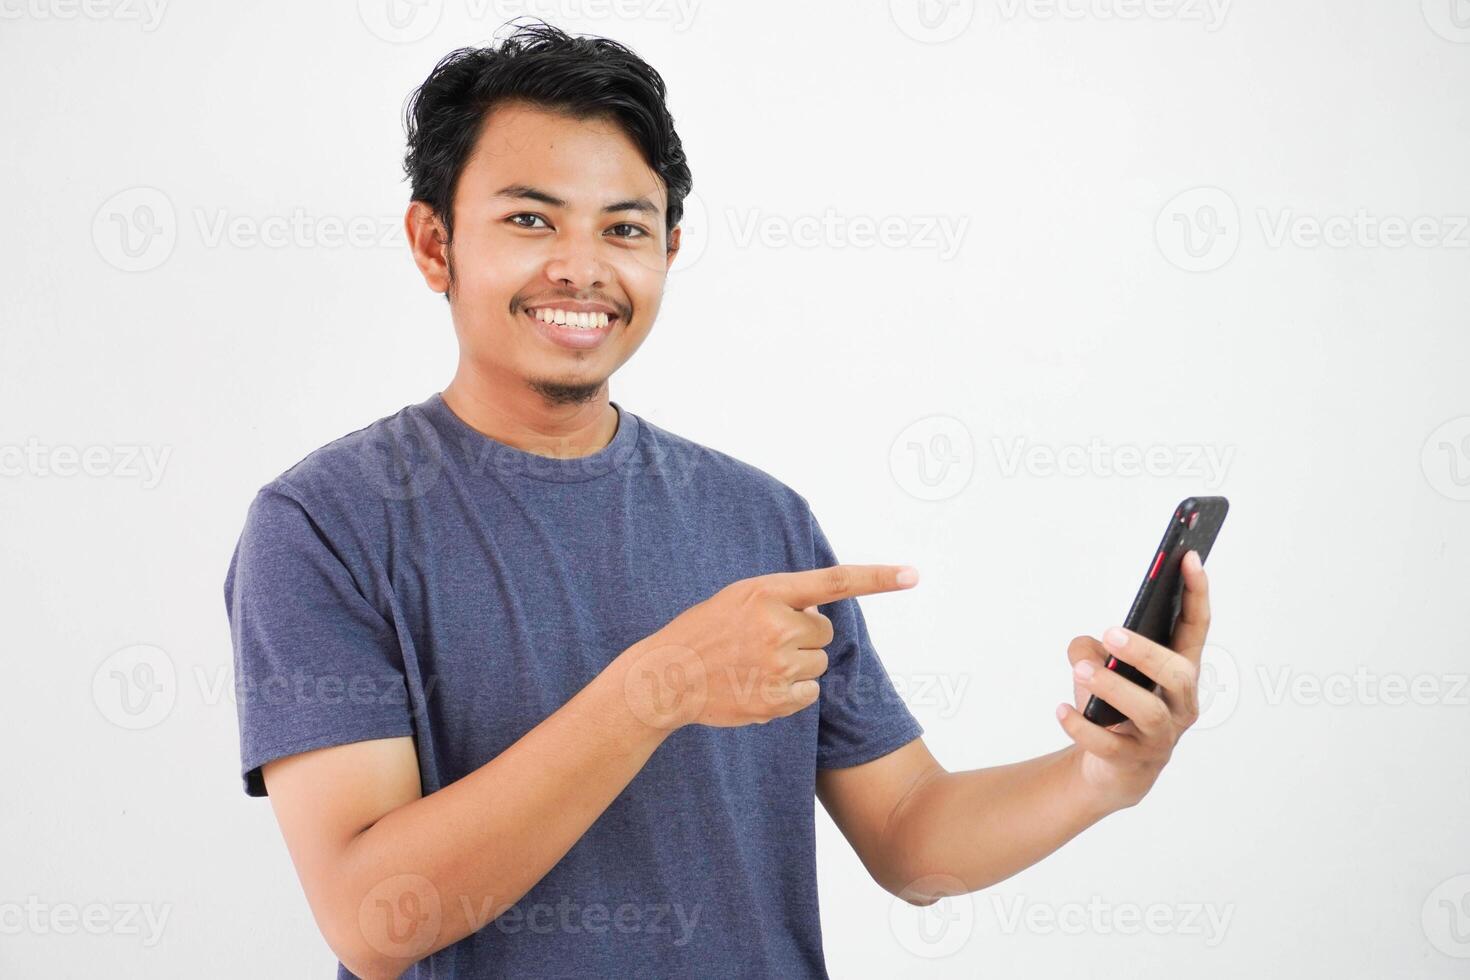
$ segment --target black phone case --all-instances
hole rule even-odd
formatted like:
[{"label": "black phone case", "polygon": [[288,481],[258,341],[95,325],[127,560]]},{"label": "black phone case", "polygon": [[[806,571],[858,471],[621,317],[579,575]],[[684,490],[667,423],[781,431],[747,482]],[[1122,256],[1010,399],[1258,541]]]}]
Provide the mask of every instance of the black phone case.
[{"label": "black phone case", "polygon": [[[1197,550],[1203,563],[1207,558],[1230,506],[1224,496],[1186,498],[1176,508],[1123,625],[1127,629],[1165,646],[1169,646],[1181,601],[1183,584],[1181,562],[1188,550]],[[1106,727],[1126,721],[1126,716],[1104,700],[1093,695],[1082,713],[1088,720]],[[1110,655],[1105,666],[1150,691],[1157,687],[1147,675]]]}]

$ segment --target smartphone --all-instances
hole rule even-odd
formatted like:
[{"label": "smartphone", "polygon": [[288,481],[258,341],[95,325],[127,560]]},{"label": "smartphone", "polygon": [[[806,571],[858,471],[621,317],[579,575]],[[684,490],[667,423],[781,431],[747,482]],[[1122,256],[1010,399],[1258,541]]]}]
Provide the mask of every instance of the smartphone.
[{"label": "smartphone", "polygon": [[[1228,510],[1228,500],[1222,496],[1185,498],[1175,509],[1123,625],[1127,629],[1165,646],[1169,646],[1182,597],[1183,583],[1181,562],[1190,549],[1198,552],[1202,562],[1208,557]],[[1089,700],[1083,712],[1085,718],[1106,728],[1127,720],[1126,716],[1106,701],[1094,695]],[[1110,654],[1104,666],[1152,692],[1157,687],[1148,676]]]}]

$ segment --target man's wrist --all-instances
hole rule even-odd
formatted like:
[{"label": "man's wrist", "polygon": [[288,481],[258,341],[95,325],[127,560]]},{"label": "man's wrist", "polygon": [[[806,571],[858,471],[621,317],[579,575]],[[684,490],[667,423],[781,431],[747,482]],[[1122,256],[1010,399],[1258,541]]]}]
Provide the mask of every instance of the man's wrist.
[{"label": "man's wrist", "polygon": [[1098,787],[1087,779],[1083,769],[1085,752],[1074,743],[1064,751],[1068,776],[1066,782],[1068,797],[1076,802],[1090,825],[1115,812],[1135,805],[1139,800],[1126,800],[1116,794]]},{"label": "man's wrist", "polygon": [[682,647],[663,645],[655,646],[641,640],[622,652],[604,672],[611,698],[619,702],[619,711],[631,725],[638,726],[660,742],[683,726],[693,723],[703,706],[704,686],[692,663],[692,652]]}]

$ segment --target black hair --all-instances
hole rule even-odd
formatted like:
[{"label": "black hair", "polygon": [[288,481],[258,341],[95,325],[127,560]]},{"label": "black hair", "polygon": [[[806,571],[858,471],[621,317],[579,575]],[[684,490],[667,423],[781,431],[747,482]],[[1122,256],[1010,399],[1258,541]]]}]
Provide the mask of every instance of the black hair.
[{"label": "black hair", "polygon": [[665,105],[666,87],[659,73],[628,48],[615,41],[597,36],[573,36],[543,21],[517,25],[497,46],[460,48],[443,57],[405,105],[404,121],[408,147],[403,167],[411,183],[411,199],[430,205],[453,240],[452,203],[459,179],[490,111],[502,102],[519,101],[580,119],[608,116],[619,123],[666,186],[666,233],[670,235],[682,216],[684,200],[692,188],[692,176],[672,118]]}]

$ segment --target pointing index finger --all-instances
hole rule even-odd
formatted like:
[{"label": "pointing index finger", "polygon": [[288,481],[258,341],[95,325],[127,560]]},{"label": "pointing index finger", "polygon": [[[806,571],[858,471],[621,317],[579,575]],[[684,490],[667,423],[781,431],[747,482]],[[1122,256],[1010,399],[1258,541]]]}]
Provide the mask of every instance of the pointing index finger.
[{"label": "pointing index finger", "polygon": [[918,571],[911,566],[838,564],[829,567],[797,572],[776,573],[765,577],[768,584],[779,597],[793,608],[799,609],[859,596],[908,589],[918,582]]}]

